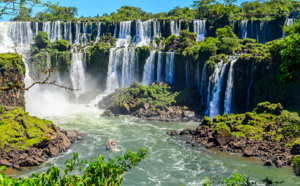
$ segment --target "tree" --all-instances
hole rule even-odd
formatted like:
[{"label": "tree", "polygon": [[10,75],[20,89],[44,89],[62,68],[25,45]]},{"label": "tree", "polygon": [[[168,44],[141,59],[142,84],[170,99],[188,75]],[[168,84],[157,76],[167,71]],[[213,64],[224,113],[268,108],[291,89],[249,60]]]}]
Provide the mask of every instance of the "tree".
[{"label": "tree", "polygon": [[54,4],[50,3],[46,5],[48,7],[45,11],[41,12],[38,12],[35,16],[36,19],[40,21],[45,21],[64,20],[69,20],[74,19],[76,15],[78,15],[77,11],[79,10],[75,7],[70,7],[60,6],[59,2]]},{"label": "tree", "polygon": [[193,1],[192,7],[196,8],[197,10],[196,18],[197,17],[199,19],[207,18],[209,14],[209,11],[211,7],[216,1],[214,0],[201,0],[197,1]]},{"label": "tree", "polygon": [[39,0],[0,0],[0,17],[1,19],[3,15],[8,15],[10,16],[17,15],[21,17],[22,16],[27,16],[31,14],[34,6],[42,6],[46,5]]}]

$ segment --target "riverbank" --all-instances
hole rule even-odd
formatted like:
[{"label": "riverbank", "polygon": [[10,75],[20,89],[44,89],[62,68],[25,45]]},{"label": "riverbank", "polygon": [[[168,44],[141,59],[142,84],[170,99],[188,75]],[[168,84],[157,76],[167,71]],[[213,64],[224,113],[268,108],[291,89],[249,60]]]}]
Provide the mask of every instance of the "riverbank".
[{"label": "riverbank", "polygon": [[[265,166],[270,166],[274,165],[278,167],[293,165],[294,171],[296,175],[299,175],[299,158],[300,153],[299,142],[299,127],[298,122],[300,121],[298,115],[284,110],[280,104],[271,104],[266,102],[260,104],[251,112],[243,114],[216,116],[212,121],[207,116],[203,119],[201,124],[195,129],[191,128],[187,128],[179,133],[181,135],[186,135],[190,136],[190,140],[186,142],[194,146],[198,144],[206,147],[207,148],[213,148],[220,151],[239,154],[245,157],[256,157],[263,161]],[[169,135],[177,135],[177,131],[171,131]]]},{"label": "riverbank", "polygon": [[38,166],[49,158],[57,157],[61,153],[66,151],[74,143],[81,140],[83,135],[80,132],[72,130],[68,131],[62,130],[50,121],[41,119],[28,115],[28,113],[23,111],[23,109],[19,107],[2,107],[1,110],[0,121],[1,119],[0,130],[0,165],[20,170],[24,167],[29,167]]}]

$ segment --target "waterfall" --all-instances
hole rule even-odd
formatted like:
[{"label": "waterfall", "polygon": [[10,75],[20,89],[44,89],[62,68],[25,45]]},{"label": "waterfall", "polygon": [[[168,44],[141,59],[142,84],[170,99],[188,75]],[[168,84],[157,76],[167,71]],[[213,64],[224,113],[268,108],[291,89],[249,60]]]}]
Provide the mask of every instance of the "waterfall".
[{"label": "waterfall", "polygon": [[131,84],[132,84],[135,79],[134,77],[135,71],[135,49],[133,48],[121,48],[119,49],[113,48],[110,50],[109,63],[108,68],[106,88],[107,92],[113,92],[115,89],[122,88]]},{"label": "waterfall", "polygon": [[61,23],[60,21],[56,21],[52,23],[51,32],[50,31],[50,36],[47,36],[50,38],[50,42],[54,42],[61,39]]},{"label": "waterfall", "polygon": [[200,65],[198,60],[197,65],[197,86],[198,90],[200,93],[201,95],[200,88],[200,69],[199,65]]},{"label": "waterfall", "polygon": [[189,76],[188,78],[189,74],[189,64],[187,59],[186,66],[186,87],[190,86],[189,85]]},{"label": "waterfall", "polygon": [[47,32],[47,34],[50,41],[51,29],[51,22],[49,21],[45,22],[43,22],[43,27],[42,31]]},{"label": "waterfall", "polygon": [[250,96],[251,92],[251,88],[253,83],[254,69],[254,60],[252,61],[251,70],[251,79],[248,87],[247,96],[247,111],[249,111],[250,107],[250,98],[251,94]]},{"label": "waterfall", "polygon": [[139,20],[137,20],[136,25],[136,34],[134,38],[134,40],[136,44],[136,46],[149,46],[150,44],[152,29],[152,20],[150,20],[142,22]]},{"label": "waterfall", "polygon": [[49,53],[47,51],[47,68],[50,69],[51,67],[51,57]]},{"label": "waterfall", "polygon": [[117,30],[117,22],[115,25],[113,37],[116,38]]},{"label": "waterfall", "polygon": [[180,35],[181,27],[182,20],[176,21],[177,20],[172,20],[170,26],[171,30],[171,34],[174,35],[178,36]]},{"label": "waterfall", "polygon": [[194,20],[193,23],[194,29],[194,33],[197,34],[197,41],[203,41],[205,37],[206,31],[206,20]]},{"label": "waterfall", "polygon": [[241,21],[240,32],[240,38],[244,39],[247,38],[247,30],[248,20],[243,20]]},{"label": "waterfall", "polygon": [[251,38],[254,39],[254,35],[253,26],[253,20],[251,20]]},{"label": "waterfall", "polygon": [[100,39],[101,35],[101,22],[99,22],[98,25],[97,36],[96,41],[97,43]]},{"label": "waterfall", "polygon": [[[210,77],[209,88],[212,86],[212,94],[211,101],[208,100],[209,106],[209,116],[211,119],[215,117],[216,115],[220,114],[220,95],[222,88],[225,73],[226,65],[223,65],[223,61],[222,61],[218,63],[217,66],[214,71],[213,75]],[[210,88],[208,91],[208,96],[210,93]],[[207,97],[210,99],[210,96]]]},{"label": "waterfall", "polygon": [[161,74],[162,76],[162,53],[160,50],[158,53],[157,71],[157,81],[160,82],[162,81]]},{"label": "waterfall", "polygon": [[27,50],[29,49],[29,45],[32,43],[33,33],[32,29],[31,24],[30,22],[0,22],[0,49],[1,53],[10,53],[15,51],[13,49],[15,45],[15,42],[18,46],[19,52],[23,52],[19,50]]},{"label": "waterfall", "polygon": [[72,30],[71,21],[67,21],[69,22],[65,22],[64,25],[64,39],[68,41],[72,44]]},{"label": "waterfall", "polygon": [[[286,19],[285,24],[286,25],[289,27],[293,26],[294,22],[294,19],[290,18],[288,19]],[[282,35],[283,39],[285,36],[285,32],[283,29],[283,37]]]},{"label": "waterfall", "polygon": [[155,75],[155,65],[154,61],[155,59],[155,55],[156,51],[154,50],[152,51],[151,51],[150,55],[147,59],[144,67],[143,75],[143,79],[142,83],[147,86],[155,81],[154,77]]},{"label": "waterfall", "polygon": [[74,89],[80,89],[80,91],[76,91],[75,94],[78,95],[81,93],[83,93],[85,89],[85,77],[84,62],[83,53],[72,53],[72,59],[70,73],[70,78],[73,90]]},{"label": "waterfall", "polygon": [[175,51],[171,52],[167,52],[166,55],[166,60],[165,73],[166,75],[165,80],[170,83],[172,84],[174,80],[174,70],[175,72],[174,63]]},{"label": "waterfall", "polygon": [[133,21],[123,21],[121,22],[120,23],[120,28],[118,40],[117,39],[116,46],[119,47],[128,47],[131,41],[131,22]]},{"label": "waterfall", "polygon": [[204,105],[206,101],[205,102],[206,98],[206,88],[207,84],[206,86],[207,82],[206,67],[207,66],[205,62],[204,65],[202,72],[201,82],[200,89],[200,93],[202,97],[201,96],[201,101],[202,105]]},{"label": "waterfall", "polygon": [[38,35],[39,30],[38,25],[40,23],[36,22],[35,23],[35,36]]},{"label": "waterfall", "polygon": [[80,39],[81,31],[80,22],[78,21],[77,20],[76,24],[75,28],[76,26],[75,38],[76,36],[75,41],[76,44],[80,44]]},{"label": "waterfall", "polygon": [[234,63],[238,60],[236,59],[235,59],[230,62],[230,69],[228,74],[226,90],[225,94],[224,109],[225,107],[224,113],[230,114],[231,113],[232,99],[232,91],[234,79],[233,78],[234,73],[233,71],[233,67]]}]

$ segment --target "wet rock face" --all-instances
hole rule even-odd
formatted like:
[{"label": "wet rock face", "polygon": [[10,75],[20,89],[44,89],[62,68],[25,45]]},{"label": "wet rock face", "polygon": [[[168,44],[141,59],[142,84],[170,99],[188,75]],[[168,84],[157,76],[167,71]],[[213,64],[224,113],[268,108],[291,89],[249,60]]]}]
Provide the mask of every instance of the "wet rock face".
[{"label": "wet rock face", "polygon": [[72,143],[74,143],[81,140],[83,135],[76,131],[71,131],[59,130],[57,136],[52,136],[49,140],[45,139],[29,148],[24,150],[11,150],[7,152],[2,153],[0,157],[0,165],[11,167],[18,170],[21,170],[21,167],[27,167],[38,166],[49,158],[55,157],[59,155],[59,153],[64,152],[71,147]]}]

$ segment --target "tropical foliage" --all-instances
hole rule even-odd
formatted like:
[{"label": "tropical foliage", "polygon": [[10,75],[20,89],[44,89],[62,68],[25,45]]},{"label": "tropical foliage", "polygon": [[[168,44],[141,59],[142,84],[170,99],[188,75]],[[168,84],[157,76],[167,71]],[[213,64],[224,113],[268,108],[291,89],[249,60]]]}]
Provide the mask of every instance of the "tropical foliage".
[{"label": "tropical foliage", "polygon": [[[16,178],[6,177],[5,174],[0,172],[0,185],[6,186],[17,185],[31,186],[46,185],[74,186],[103,185],[121,185],[124,175],[134,166],[138,165],[142,159],[144,159],[147,153],[147,149],[141,148],[137,153],[129,149],[124,155],[123,157],[119,157],[105,161],[104,156],[101,155],[94,159],[88,164],[87,160],[79,160],[79,153],[74,153],[73,159],[68,159],[65,163],[65,169],[61,170],[57,167],[52,167],[45,172],[38,174],[33,174],[29,177],[20,178]],[[7,167],[0,167],[0,171],[5,171]]]}]

